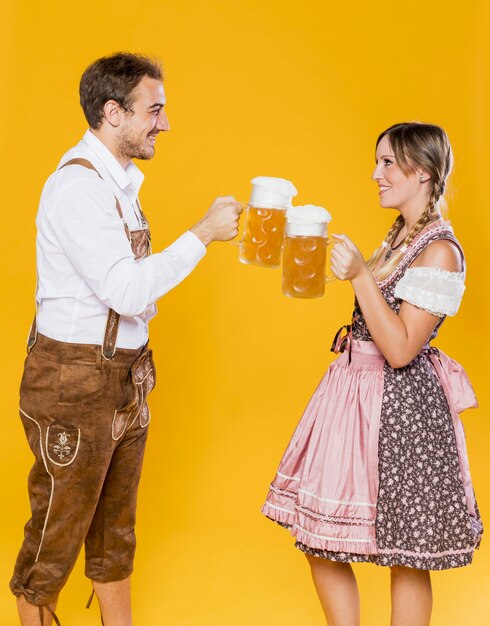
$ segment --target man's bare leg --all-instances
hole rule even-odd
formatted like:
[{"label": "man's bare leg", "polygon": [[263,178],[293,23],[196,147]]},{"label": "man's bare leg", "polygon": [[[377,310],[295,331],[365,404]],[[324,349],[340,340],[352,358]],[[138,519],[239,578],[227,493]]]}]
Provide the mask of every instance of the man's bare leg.
[{"label": "man's bare leg", "polygon": [[[24,595],[17,596],[17,607],[20,620],[22,626],[41,626],[40,607],[30,603],[25,599]],[[43,626],[51,626],[53,621],[52,614],[45,606],[43,609]],[[54,612],[56,607],[57,599],[49,604],[50,609]]]},{"label": "man's bare leg", "polygon": [[130,576],[125,579],[106,583],[93,581],[93,586],[98,599],[102,616],[104,622],[104,626],[133,626],[131,610],[130,583]]}]

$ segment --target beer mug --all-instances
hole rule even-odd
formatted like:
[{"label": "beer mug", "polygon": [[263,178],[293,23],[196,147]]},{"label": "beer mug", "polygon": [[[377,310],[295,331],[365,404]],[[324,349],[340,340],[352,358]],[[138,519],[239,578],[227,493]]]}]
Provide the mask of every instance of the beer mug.
[{"label": "beer mug", "polygon": [[274,268],[280,267],[283,246],[286,217],[286,212],[291,206],[291,198],[297,195],[297,190],[291,182],[284,179],[272,177],[256,177],[251,181],[253,186],[250,200],[245,212],[245,221],[244,232],[240,245],[239,259],[242,263]]},{"label": "beer mug", "polygon": [[327,242],[327,225],[331,220],[331,216],[324,208],[311,205],[291,207],[287,212],[286,217],[283,263],[283,273],[282,290],[286,296],[298,298],[317,298],[324,295]]}]

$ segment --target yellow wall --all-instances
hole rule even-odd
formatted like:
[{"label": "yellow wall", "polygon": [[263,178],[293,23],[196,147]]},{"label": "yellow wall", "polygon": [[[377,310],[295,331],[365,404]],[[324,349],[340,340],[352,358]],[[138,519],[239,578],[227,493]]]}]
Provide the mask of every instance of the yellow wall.
[{"label": "yellow wall", "polygon": [[[456,161],[449,215],[468,256],[467,291],[459,315],[445,324],[437,344],[465,365],[480,399],[480,408],[464,415],[473,476],[483,517],[490,525],[490,488],[487,465],[490,430],[487,366],[488,251],[489,93],[489,9],[485,0],[461,3],[415,1],[394,3],[334,2],[307,0],[148,0],[144,3],[50,0],[43,2],[7,0],[0,39],[3,83],[0,101],[3,187],[2,327],[4,331],[1,380],[4,429],[0,441],[4,515],[0,535],[0,624],[16,624],[15,609],[6,585],[28,515],[26,477],[31,461],[17,415],[17,392],[33,305],[35,234],[34,219],[41,187],[65,150],[79,140],[86,127],[77,99],[78,78],[91,60],[119,49],[148,52],[164,59],[171,132],[158,138],[156,159],[141,166],[147,176],[142,193],[143,208],[151,220],[155,250],[166,245],[200,217],[216,194],[231,194],[246,201],[253,175],[290,177],[300,191],[297,202],[323,205],[334,215],[333,232],[346,232],[367,255],[377,245],[394,218],[394,212],[381,210],[371,175],[376,135],[394,122],[416,119],[442,124],[452,140]],[[304,559],[285,532],[258,514],[280,456],[308,399],[333,356],[329,351],[332,335],[350,316],[353,298],[349,283],[329,285],[324,299],[303,302],[282,297],[279,272],[239,264],[234,246],[215,244],[192,276],[160,302],[160,314],[151,327],[159,380],[151,401],[153,421],[139,501],[138,548],[134,586],[135,621],[138,626],[244,626],[255,625],[310,626],[324,623]],[[490,550],[487,537],[470,568],[435,574],[434,626],[489,625]],[[389,571],[363,564],[356,568],[362,595],[363,626],[389,623]],[[79,562],[58,606],[62,621],[73,626],[99,623],[97,609],[83,609],[90,590]]]}]

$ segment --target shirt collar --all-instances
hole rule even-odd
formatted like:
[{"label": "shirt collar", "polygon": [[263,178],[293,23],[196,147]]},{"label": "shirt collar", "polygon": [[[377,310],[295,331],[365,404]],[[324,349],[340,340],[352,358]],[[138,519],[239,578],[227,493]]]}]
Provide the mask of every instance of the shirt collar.
[{"label": "shirt collar", "polygon": [[103,142],[99,139],[88,129],[83,136],[83,140],[92,150],[96,155],[120,189],[129,196],[137,196],[144,179],[144,175],[140,170],[131,160],[125,169],[121,165],[112,153]]}]

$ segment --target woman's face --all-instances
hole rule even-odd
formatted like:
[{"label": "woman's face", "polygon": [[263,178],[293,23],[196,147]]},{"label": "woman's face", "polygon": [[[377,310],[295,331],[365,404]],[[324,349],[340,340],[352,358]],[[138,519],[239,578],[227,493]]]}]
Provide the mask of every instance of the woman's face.
[{"label": "woman's face", "polygon": [[426,203],[426,196],[429,190],[429,185],[423,183],[428,183],[429,175],[418,167],[415,172],[406,176],[397,163],[387,135],[384,136],[376,148],[376,166],[372,176],[379,186],[380,203],[382,207],[400,209],[412,207]]}]

